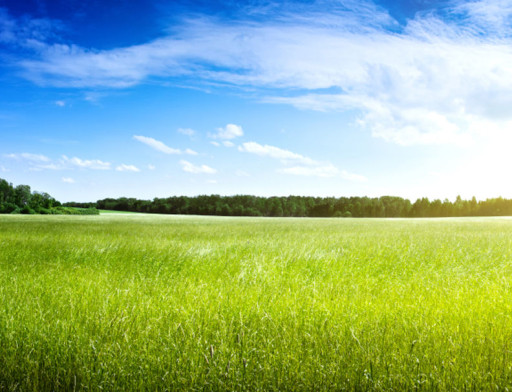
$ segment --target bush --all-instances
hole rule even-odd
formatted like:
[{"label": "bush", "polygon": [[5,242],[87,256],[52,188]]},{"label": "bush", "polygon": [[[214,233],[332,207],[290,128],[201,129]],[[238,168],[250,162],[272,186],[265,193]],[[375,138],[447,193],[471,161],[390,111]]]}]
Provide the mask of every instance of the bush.
[{"label": "bush", "polygon": [[95,208],[85,208],[65,207],[57,207],[52,210],[54,214],[69,215],[99,215],[99,211]]},{"label": "bush", "polygon": [[30,207],[27,205],[23,206],[23,207],[20,212],[23,214],[36,214],[36,211],[35,211]]},{"label": "bush", "polygon": [[19,213],[19,208],[13,203],[3,203],[5,204],[0,204],[0,213],[12,213],[17,210],[18,210]]}]

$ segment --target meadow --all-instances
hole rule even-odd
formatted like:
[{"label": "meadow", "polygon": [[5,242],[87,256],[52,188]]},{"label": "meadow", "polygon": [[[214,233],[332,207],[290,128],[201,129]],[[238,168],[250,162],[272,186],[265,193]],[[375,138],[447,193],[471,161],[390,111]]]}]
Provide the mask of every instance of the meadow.
[{"label": "meadow", "polygon": [[113,214],[97,216],[0,216],[0,390],[10,391],[109,390],[251,390],[512,390],[512,219],[486,218],[434,219],[298,219],[197,217]]}]

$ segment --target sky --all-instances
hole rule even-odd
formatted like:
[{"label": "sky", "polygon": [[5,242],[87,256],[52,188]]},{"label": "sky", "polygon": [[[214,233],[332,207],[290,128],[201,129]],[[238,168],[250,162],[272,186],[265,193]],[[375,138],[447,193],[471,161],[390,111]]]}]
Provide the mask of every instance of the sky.
[{"label": "sky", "polygon": [[218,1],[108,0],[0,0],[0,178],[48,193],[60,201],[88,201],[121,196],[143,198],[206,194],[276,196],[400,196],[414,200],[420,197],[436,199],[512,197],[512,0],[418,0]]}]

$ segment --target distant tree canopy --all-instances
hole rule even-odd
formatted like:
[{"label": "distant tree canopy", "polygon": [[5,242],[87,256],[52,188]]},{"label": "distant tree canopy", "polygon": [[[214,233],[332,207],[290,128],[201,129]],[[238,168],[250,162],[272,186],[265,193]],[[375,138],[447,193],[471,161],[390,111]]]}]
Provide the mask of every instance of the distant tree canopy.
[{"label": "distant tree canopy", "polygon": [[95,208],[87,209],[80,209],[62,206],[61,203],[45,192],[31,192],[30,186],[26,185],[19,185],[15,187],[4,179],[0,179],[0,213],[42,214],[96,214],[100,213]]},{"label": "distant tree canopy", "polygon": [[0,179],[0,213],[49,214],[99,214],[98,209],[137,212],[171,214],[237,216],[296,217],[450,217],[473,216],[505,216],[512,215],[512,199],[494,198],[478,202],[474,196],[471,200],[462,200],[459,195],[455,201],[421,198],[412,203],[408,199],[392,196],[383,196],[378,198],[360,197],[315,197],[299,196],[277,197],[261,197],[246,195],[225,196],[215,195],[202,195],[193,197],[179,196],[149,200],[122,197],[117,199],[109,198],[88,203],[71,202],[62,204],[45,192],[32,192],[29,185],[19,185],[15,187],[4,179]]},{"label": "distant tree canopy", "polygon": [[152,213],[239,216],[296,217],[448,217],[471,216],[495,216],[512,215],[512,200],[500,198],[488,199],[484,201],[477,201],[474,197],[470,200],[463,200],[459,197],[453,202],[446,199],[442,201],[437,199],[431,201],[427,198],[421,198],[412,203],[408,199],[392,196],[383,196],[378,198],[360,197],[323,198],[317,197],[294,196],[282,197],[261,197],[246,195],[227,196],[213,195],[203,195],[195,197],[177,196],[165,198],[156,198],[152,200],[144,200],[123,197],[115,199],[108,198],[91,203],[65,203],[65,205],[84,208],[93,207],[100,209]]}]

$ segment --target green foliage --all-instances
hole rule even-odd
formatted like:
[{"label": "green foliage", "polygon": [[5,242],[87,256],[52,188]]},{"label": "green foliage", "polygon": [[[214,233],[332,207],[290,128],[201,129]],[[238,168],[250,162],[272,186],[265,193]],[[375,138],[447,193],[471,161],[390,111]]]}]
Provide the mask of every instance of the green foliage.
[{"label": "green foliage", "polygon": [[144,390],[330,391],[335,390],[508,390],[512,382],[512,303],[512,221],[503,219],[423,220],[213,218],[134,215],[32,217],[20,216],[0,216],[0,390],[61,391],[107,390],[111,391]]},{"label": "green foliage", "polygon": [[56,214],[65,215],[99,215],[99,211],[95,208],[86,208],[66,207],[60,206],[52,209],[52,213]]},{"label": "green foliage", "polygon": [[19,185],[15,187],[4,179],[0,179],[0,214],[42,214],[46,215],[53,214],[78,215],[98,215],[99,211],[95,208],[84,208],[62,207],[60,202],[56,200],[47,193],[43,192],[31,192],[29,185]]},{"label": "green foliage", "polygon": [[198,215],[293,217],[370,217],[439,217],[512,215],[512,201],[500,198],[478,201],[474,198],[470,200],[462,200],[459,195],[455,202],[436,200],[431,201],[427,198],[422,198],[413,203],[400,197],[384,196],[378,198],[358,197],[325,198],[300,196],[276,197],[265,198],[247,195],[226,196],[214,195],[203,195],[195,197],[188,197],[184,196],[164,198],[156,198],[151,201],[124,197],[117,199],[110,198],[99,200],[95,203],[67,203],[65,205],[84,208],[95,207],[99,209],[133,212]]}]

